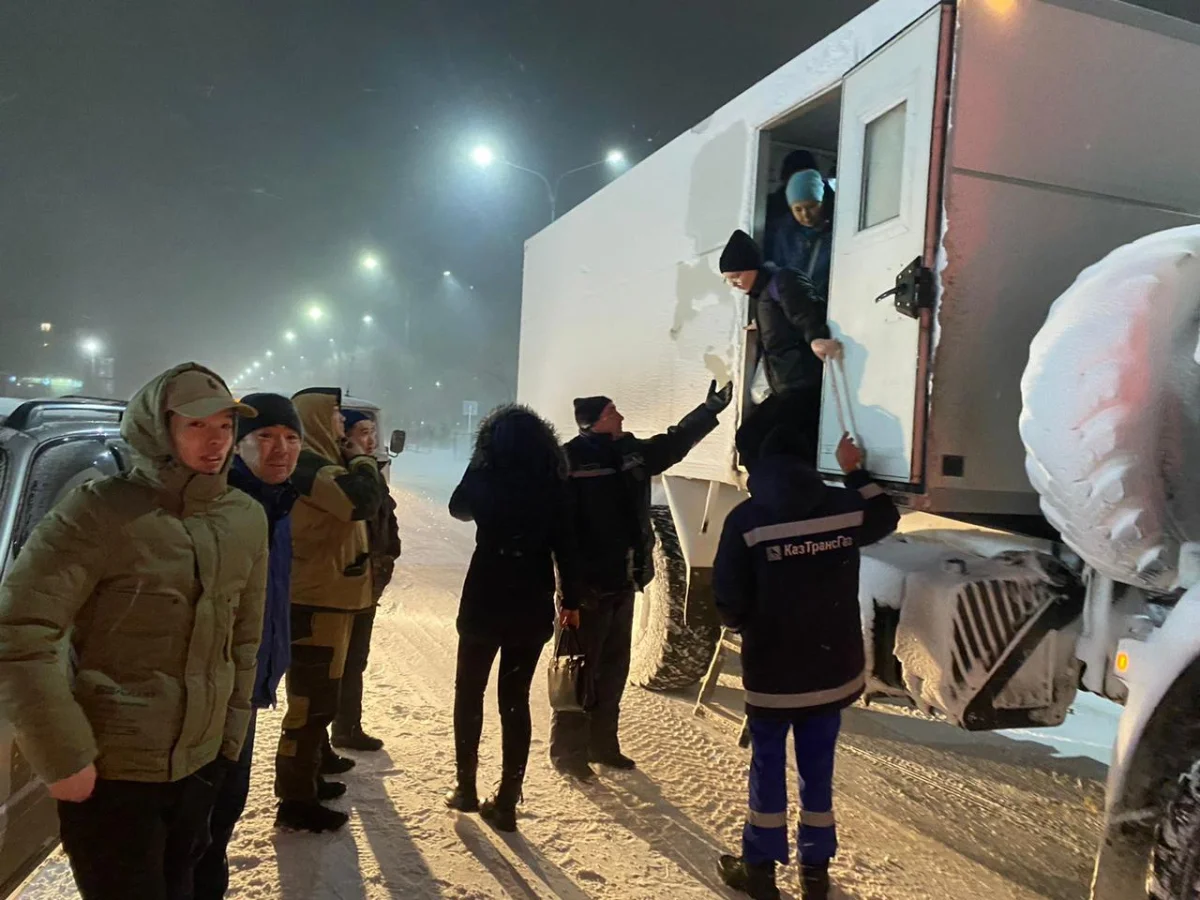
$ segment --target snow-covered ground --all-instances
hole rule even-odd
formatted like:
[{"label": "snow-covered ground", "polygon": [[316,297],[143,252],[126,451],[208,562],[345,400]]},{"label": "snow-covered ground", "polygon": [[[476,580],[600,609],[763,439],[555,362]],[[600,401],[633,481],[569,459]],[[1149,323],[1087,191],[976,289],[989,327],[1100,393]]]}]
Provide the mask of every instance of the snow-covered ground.
[{"label": "snow-covered ground", "polygon": [[[696,719],[688,696],[657,695],[630,689],[623,717],[624,748],[641,763],[638,773],[606,774],[594,785],[579,787],[557,778],[545,758],[549,711],[542,680],[535,681],[533,755],[517,837],[498,836],[474,816],[451,814],[441,803],[453,777],[452,706],[457,596],[474,532],[445,515],[445,502],[466,461],[437,453],[401,456],[393,474],[406,552],[378,619],[366,699],[368,728],[388,742],[384,753],[360,756],[341,807],[352,814],[350,826],[338,835],[277,834],[273,828],[272,757],[280,712],[261,717],[255,779],[245,816],[233,841],[231,897],[291,900],[374,900],[388,897],[630,899],[732,896],[714,872],[717,854],[736,847],[745,810],[747,758],[721,717]],[[842,848],[834,873],[844,899],[867,900],[986,897],[990,900],[1083,899],[1099,830],[1108,710],[1085,700],[1053,742],[1052,732],[970,735],[912,715],[877,707],[847,711],[839,761],[837,810]],[[64,859],[56,854],[18,895],[24,900],[65,900],[76,897]],[[489,707],[482,756],[481,789],[499,777],[499,720]],[[716,696],[727,712],[737,709],[736,679],[730,678]],[[790,897],[797,893],[792,869],[781,882]]]}]

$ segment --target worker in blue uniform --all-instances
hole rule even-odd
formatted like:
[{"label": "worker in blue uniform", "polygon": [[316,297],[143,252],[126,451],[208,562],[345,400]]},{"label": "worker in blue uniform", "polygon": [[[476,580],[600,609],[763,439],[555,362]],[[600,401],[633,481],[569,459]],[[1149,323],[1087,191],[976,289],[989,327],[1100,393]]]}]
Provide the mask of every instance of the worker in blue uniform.
[{"label": "worker in blue uniform", "polygon": [[863,468],[864,453],[846,434],[836,453],[845,475],[845,487],[828,486],[804,456],[809,439],[784,425],[769,433],[757,455],[748,460],[750,498],[730,513],[724,526],[714,569],[714,599],[725,626],[741,634],[745,704],[752,749],[747,822],[744,826],[742,856],[721,856],[720,871],[724,882],[758,900],[776,900],[775,865],[789,862],[786,746],[789,730],[793,735],[802,790],[798,846],[804,899],[826,900],[829,889],[828,867],[838,848],[832,794],[835,749],[843,710],[860,696],[865,686],[865,655],[858,599],[860,548],[880,540],[895,530],[900,514],[891,499]]}]

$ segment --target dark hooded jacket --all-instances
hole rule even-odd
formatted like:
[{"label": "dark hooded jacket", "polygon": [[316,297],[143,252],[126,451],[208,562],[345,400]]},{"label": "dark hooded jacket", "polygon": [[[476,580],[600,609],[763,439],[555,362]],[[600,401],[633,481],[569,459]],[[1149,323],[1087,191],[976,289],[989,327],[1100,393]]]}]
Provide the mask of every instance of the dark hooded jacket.
[{"label": "dark hooded jacket", "polygon": [[714,567],[714,596],[724,625],[742,634],[742,666],[748,716],[787,717],[842,708],[852,703],[863,691],[865,661],[858,595],[860,548],[879,541],[896,529],[900,515],[891,499],[866,472],[858,471],[846,477],[846,488],[827,487],[815,470],[793,456],[766,456],[751,464],[749,483],[751,498],[730,512],[724,526]]},{"label": "dark hooded jacket", "polygon": [[753,302],[754,318],[758,328],[759,349],[765,360],[767,375],[772,394],[781,395],[793,392],[819,392],[823,373],[823,364],[811,350],[812,341],[831,336],[826,321],[826,303],[816,292],[807,276],[793,269],[781,269],[768,262],[760,271],[750,295]]},{"label": "dark hooded jacket", "polygon": [[268,533],[268,574],[262,636],[257,655],[257,666],[252,701],[257,709],[275,705],[278,686],[289,666],[291,657],[290,600],[292,553],[291,512],[298,494],[289,482],[278,485],[267,484],[255,476],[240,457],[235,459],[229,474],[229,484],[246,493],[261,505],[267,517]]},{"label": "dark hooded jacket", "polygon": [[615,437],[585,431],[565,445],[570,464],[570,484],[575,530],[580,547],[580,585],[592,593],[607,594],[643,588],[655,577],[652,552],[655,538],[651,525],[651,479],[682,461],[691,450],[718,425],[717,415],[702,404],[665,433],[644,440],[630,435]]},{"label": "dark hooded jacket", "polygon": [[578,608],[574,569],[576,554],[568,501],[566,460],[554,429],[526,407],[511,405],[494,410],[481,424],[471,463],[450,501],[449,511],[456,519],[476,522],[476,547],[465,579],[457,622],[460,636],[508,645],[541,645],[551,637],[555,621],[556,562],[563,588],[563,607]]}]

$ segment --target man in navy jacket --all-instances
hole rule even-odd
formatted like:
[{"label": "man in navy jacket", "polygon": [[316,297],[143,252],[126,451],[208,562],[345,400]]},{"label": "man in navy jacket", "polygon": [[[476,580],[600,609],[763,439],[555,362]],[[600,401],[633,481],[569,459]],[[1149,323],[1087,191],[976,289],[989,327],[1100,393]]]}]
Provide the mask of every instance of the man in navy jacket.
[{"label": "man in navy jacket", "polygon": [[[252,394],[242,400],[248,404],[253,398],[258,416],[238,421],[237,454],[229,474],[229,484],[248,494],[264,506],[268,522],[268,581],[262,637],[257,656],[258,663],[252,698],[255,710],[275,705],[278,686],[291,661],[290,598],[292,552],[290,513],[298,495],[290,483],[301,450],[302,428],[298,414],[289,398],[273,394]],[[216,900],[225,896],[228,885],[227,847],[248,798],[256,719],[252,716],[241,755],[225,776],[212,812],[210,827],[213,842],[195,869],[194,900]],[[344,785],[330,783],[327,788],[344,792]]]},{"label": "man in navy jacket", "polygon": [[748,460],[750,499],[732,511],[726,520],[713,571],[716,605],[726,627],[741,632],[743,678],[752,749],[749,807],[741,857],[723,856],[719,865],[724,882],[758,900],[778,899],[774,866],[788,863],[786,756],[787,732],[794,730],[802,803],[798,840],[803,896],[809,900],[824,900],[828,895],[828,866],[838,847],[832,803],[833,766],[842,710],[860,697],[865,685],[865,656],[858,598],[860,549],[893,533],[900,518],[893,501],[863,468],[863,454],[847,434],[838,446],[837,459],[846,475],[844,488],[828,486],[804,458],[808,441],[795,430],[779,427],[768,435],[757,455]]}]

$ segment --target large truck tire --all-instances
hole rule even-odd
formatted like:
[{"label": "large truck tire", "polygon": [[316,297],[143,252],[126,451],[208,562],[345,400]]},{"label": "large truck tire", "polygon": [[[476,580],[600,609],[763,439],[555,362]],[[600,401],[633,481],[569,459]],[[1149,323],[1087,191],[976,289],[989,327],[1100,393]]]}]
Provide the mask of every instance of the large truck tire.
[{"label": "large truck tire", "polygon": [[1086,270],[1052,306],[1045,324],[1033,341],[1021,385],[1023,408],[1019,427],[1026,451],[1026,469],[1047,519],[1090,566],[1117,581],[1163,592],[1176,588],[1181,544],[1200,539],[1200,472],[1194,463],[1200,453],[1200,226],[1188,226],[1153,234],[1120,248]]},{"label": "large truck tire", "polygon": [[1152,900],[1195,900],[1200,897],[1200,761],[1180,777],[1176,787],[1176,792],[1156,830],[1148,882],[1148,897]]},{"label": "large truck tire", "polygon": [[712,621],[698,621],[689,626],[687,619],[688,570],[669,508],[652,507],[651,521],[655,534],[654,556],[655,578],[636,599],[630,678],[632,684],[655,691],[680,690],[695,684],[705,673],[711,661],[720,630]]}]

